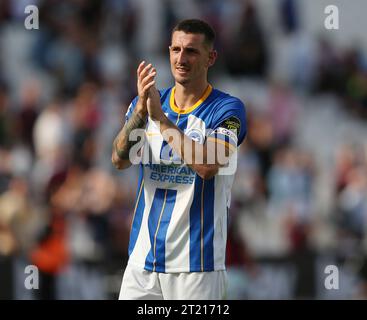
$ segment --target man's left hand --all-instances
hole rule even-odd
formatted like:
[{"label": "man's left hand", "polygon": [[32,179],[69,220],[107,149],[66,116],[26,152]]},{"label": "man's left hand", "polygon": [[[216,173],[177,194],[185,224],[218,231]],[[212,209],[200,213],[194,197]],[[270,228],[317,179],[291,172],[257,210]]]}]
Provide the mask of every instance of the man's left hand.
[{"label": "man's left hand", "polygon": [[155,86],[154,84],[149,90],[148,98],[147,103],[147,108],[150,118],[155,121],[161,121],[165,116],[164,112],[163,112],[160,99],[160,95],[158,91]]}]

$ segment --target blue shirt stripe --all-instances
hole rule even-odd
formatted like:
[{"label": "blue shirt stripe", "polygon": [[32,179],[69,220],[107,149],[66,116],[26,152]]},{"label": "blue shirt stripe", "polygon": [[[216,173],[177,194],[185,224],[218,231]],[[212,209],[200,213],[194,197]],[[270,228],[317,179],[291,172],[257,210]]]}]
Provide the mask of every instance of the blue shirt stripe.
[{"label": "blue shirt stripe", "polygon": [[166,252],[165,248],[166,238],[168,228],[176,200],[177,190],[167,190],[165,207],[163,211],[156,239],[156,252],[155,271],[160,272],[165,272],[165,258]]},{"label": "blue shirt stripe", "polygon": [[203,207],[204,211],[203,227],[204,249],[204,262],[203,271],[212,271],[214,268],[214,249],[213,245],[214,239],[214,194],[214,187],[215,177],[205,181],[204,188],[203,192],[205,193],[203,197],[204,201]]},{"label": "blue shirt stripe", "polygon": [[145,265],[145,269],[150,271],[165,272],[165,243],[168,226],[170,221],[176,199],[177,190],[161,189],[157,188],[154,197],[148,219],[148,226],[151,248],[146,258]]},{"label": "blue shirt stripe", "polygon": [[129,245],[128,252],[129,256],[131,254],[135,246],[140,230],[142,222],[145,205],[144,181],[143,176],[143,170],[144,170],[142,166],[140,166],[140,171],[139,180],[136,198],[135,203],[136,206],[134,212],[133,220],[131,228]]},{"label": "blue shirt stripe", "polygon": [[201,271],[201,198],[202,186],[203,180],[196,174],[194,189],[195,188],[193,201],[190,210],[190,255],[190,272]]},{"label": "blue shirt stripe", "polygon": [[195,191],[193,200],[190,211],[190,272],[205,271],[212,271],[214,268],[214,249],[213,245],[214,237],[214,184],[215,178],[208,180],[204,180],[198,176],[196,176],[195,185]]},{"label": "blue shirt stripe", "polygon": [[159,217],[162,210],[165,199],[166,194],[166,190],[157,188],[155,192],[148,218],[148,228],[151,248],[146,258],[145,269],[151,271],[153,270],[154,254],[153,250],[155,238],[155,233],[158,226]]}]

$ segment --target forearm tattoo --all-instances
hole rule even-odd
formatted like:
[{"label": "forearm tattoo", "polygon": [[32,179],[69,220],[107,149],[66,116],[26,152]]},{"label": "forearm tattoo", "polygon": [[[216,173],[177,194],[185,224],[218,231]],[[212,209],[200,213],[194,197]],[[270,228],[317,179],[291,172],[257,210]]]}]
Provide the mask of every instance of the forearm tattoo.
[{"label": "forearm tattoo", "polygon": [[121,160],[125,160],[129,159],[129,152],[132,146],[140,141],[130,141],[129,137],[131,132],[136,129],[144,128],[146,123],[146,119],[136,112],[133,112],[132,116],[124,126],[115,139],[113,145],[116,152],[118,156]]}]

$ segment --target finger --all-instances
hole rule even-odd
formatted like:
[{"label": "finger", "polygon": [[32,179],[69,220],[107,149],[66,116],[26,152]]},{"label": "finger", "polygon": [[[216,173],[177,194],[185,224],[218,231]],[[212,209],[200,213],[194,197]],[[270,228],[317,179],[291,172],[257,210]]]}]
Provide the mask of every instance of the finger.
[{"label": "finger", "polygon": [[151,76],[152,75],[156,76],[157,72],[155,68],[153,67],[151,67],[147,72],[145,75],[144,79]]},{"label": "finger", "polygon": [[144,59],[139,65],[137,69],[137,76],[139,77],[140,74],[145,64],[145,63]]},{"label": "finger", "polygon": [[154,80],[155,76],[156,76],[156,72],[153,72],[149,74],[142,80],[141,81],[141,86],[143,87],[148,83],[153,80]]},{"label": "finger", "polygon": [[150,82],[146,85],[145,85],[143,90],[146,92],[155,85],[155,80],[154,80]]},{"label": "finger", "polygon": [[143,81],[148,78],[153,76],[154,77],[156,76],[157,72],[152,70],[150,72],[145,75],[142,79],[142,81]]},{"label": "finger", "polygon": [[141,80],[145,78],[146,76],[150,74],[152,66],[152,64],[147,64],[149,65],[145,66],[140,75],[141,79]]},{"label": "finger", "polygon": [[149,74],[149,70],[152,68],[152,64],[150,63],[144,67],[139,76],[140,80],[140,81],[144,79],[142,78],[145,78],[147,74],[148,75]]}]

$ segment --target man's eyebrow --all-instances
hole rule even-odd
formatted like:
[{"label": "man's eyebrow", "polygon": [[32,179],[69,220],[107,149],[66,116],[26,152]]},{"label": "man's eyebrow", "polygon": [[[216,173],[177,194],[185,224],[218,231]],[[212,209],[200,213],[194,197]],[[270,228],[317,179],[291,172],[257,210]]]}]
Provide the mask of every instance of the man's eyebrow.
[{"label": "man's eyebrow", "polygon": [[199,48],[196,47],[191,45],[187,45],[189,46],[184,46],[183,50],[191,51],[195,52],[199,52],[200,51]]},{"label": "man's eyebrow", "polygon": [[189,45],[185,47],[185,49],[194,50],[200,50],[198,48],[194,46]]}]

